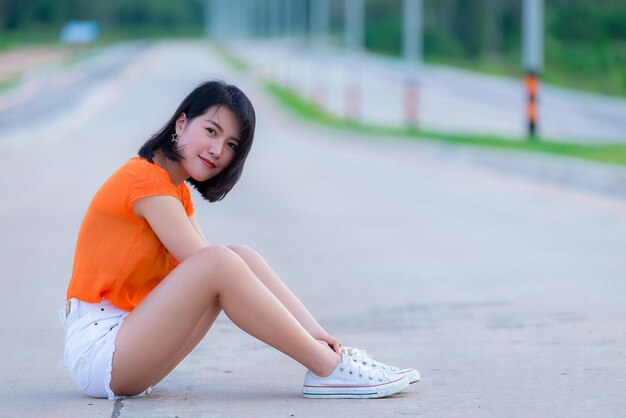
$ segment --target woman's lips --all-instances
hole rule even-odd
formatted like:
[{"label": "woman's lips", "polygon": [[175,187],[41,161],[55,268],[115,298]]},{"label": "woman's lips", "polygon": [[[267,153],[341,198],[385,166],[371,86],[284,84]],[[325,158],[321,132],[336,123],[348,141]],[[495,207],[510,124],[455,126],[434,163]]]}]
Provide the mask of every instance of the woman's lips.
[{"label": "woman's lips", "polygon": [[213,169],[217,166],[214,163],[207,159],[200,156],[199,157],[203,163],[207,166],[212,169]]}]

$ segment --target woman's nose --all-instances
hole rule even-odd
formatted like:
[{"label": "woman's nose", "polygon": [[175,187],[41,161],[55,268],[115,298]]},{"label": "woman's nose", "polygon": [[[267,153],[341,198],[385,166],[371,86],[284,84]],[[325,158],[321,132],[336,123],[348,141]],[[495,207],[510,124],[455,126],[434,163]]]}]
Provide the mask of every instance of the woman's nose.
[{"label": "woman's nose", "polygon": [[222,141],[216,140],[214,140],[211,144],[209,149],[209,153],[216,158],[219,158],[221,155],[223,147]]}]

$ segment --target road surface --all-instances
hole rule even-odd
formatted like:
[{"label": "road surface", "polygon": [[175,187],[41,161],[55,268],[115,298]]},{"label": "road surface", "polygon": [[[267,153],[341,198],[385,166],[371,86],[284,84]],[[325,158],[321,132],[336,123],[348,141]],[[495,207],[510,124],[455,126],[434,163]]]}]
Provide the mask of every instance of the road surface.
[{"label": "road surface", "polygon": [[[542,416],[623,416],[626,410],[626,343],[624,295],[626,291],[626,200],[619,196],[551,182],[467,159],[455,158],[458,148],[362,137],[315,126],[287,116],[270,101],[250,75],[232,72],[205,43],[180,41],[157,43],[83,99],[86,107],[72,110],[42,136],[42,128],[25,123],[18,135],[0,138],[1,237],[0,348],[0,417],[38,417],[219,417]],[[214,77],[224,78],[243,87],[258,109],[258,133],[242,181],[222,203],[206,204],[194,193],[198,219],[210,241],[216,244],[247,243],[262,253],[329,331],[348,345],[365,348],[385,362],[419,368],[424,378],[397,397],[373,401],[305,400],[300,396],[304,367],[241,332],[222,316],[197,349],[147,397],[114,402],[82,397],[60,364],[64,336],[56,312],[63,305],[77,231],[89,200],[100,184],[168,118],[184,95],[200,81]]]}]

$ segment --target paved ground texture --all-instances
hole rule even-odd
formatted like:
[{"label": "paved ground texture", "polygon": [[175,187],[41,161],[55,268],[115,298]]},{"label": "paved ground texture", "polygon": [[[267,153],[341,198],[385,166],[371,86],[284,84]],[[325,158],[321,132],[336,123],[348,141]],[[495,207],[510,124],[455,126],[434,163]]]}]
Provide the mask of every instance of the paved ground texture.
[{"label": "paved ground texture", "polygon": [[69,48],[51,47],[24,47],[3,51],[0,55],[0,83],[6,82],[15,77],[19,77],[34,68],[44,65],[55,65],[61,63],[63,59],[69,56],[72,52]]},{"label": "paved ground texture", "polygon": [[[348,135],[296,120],[278,110],[249,75],[234,73],[202,42],[171,42],[143,49],[124,68],[96,81],[79,106],[48,122],[44,111],[33,111],[19,128],[0,137],[1,236],[0,241],[0,417],[257,417],[520,416],[617,417],[626,415],[626,305],[623,301],[626,290],[626,199],[621,195],[579,185],[575,178],[555,181],[533,174],[533,158],[505,153],[490,155],[489,160],[511,161],[527,168],[511,170],[508,163],[487,163],[472,150]],[[398,396],[380,400],[304,400],[300,395],[304,368],[245,334],[222,317],[197,349],[147,397],[114,402],[83,397],[60,364],[64,336],[56,314],[64,299],[77,231],[90,197],[111,172],[128,159],[149,134],[158,129],[183,96],[201,80],[217,76],[238,83],[252,98],[258,110],[258,135],[242,181],[224,202],[208,205],[194,195],[199,220],[210,241],[222,244],[247,243],[262,253],[329,330],[349,345],[365,348],[383,361],[420,368],[424,379]],[[621,170],[589,164],[609,180],[624,175]],[[541,158],[544,167],[550,160],[567,172],[570,160]],[[570,161],[577,168],[587,163]]]}]

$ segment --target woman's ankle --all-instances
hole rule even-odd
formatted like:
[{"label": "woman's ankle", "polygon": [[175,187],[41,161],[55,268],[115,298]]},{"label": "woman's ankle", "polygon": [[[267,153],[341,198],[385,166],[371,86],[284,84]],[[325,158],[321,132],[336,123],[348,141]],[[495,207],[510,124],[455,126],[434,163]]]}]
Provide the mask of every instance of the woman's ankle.
[{"label": "woman's ankle", "polygon": [[316,367],[311,367],[309,370],[316,375],[321,377],[325,377],[329,375],[334,371],[341,361],[341,357],[335,352],[330,352],[331,356],[321,364]]}]

